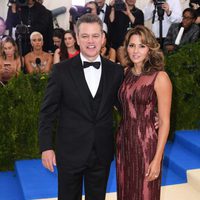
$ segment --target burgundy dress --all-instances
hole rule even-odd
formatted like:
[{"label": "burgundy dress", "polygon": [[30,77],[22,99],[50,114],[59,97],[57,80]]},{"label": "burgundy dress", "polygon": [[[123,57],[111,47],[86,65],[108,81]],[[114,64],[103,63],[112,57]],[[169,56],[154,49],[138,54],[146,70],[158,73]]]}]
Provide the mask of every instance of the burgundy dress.
[{"label": "burgundy dress", "polygon": [[160,193],[161,175],[156,180],[149,182],[145,180],[145,174],[151,161],[154,157],[156,150],[158,137],[158,133],[155,129],[154,124],[155,115],[157,107],[157,97],[154,88],[154,83],[158,72],[154,72],[150,75],[141,75],[137,76],[132,73],[130,68],[128,69],[123,83],[119,91],[119,98],[122,108],[122,119],[117,136],[116,141],[117,153],[116,157],[117,163],[118,200],[160,200]]}]

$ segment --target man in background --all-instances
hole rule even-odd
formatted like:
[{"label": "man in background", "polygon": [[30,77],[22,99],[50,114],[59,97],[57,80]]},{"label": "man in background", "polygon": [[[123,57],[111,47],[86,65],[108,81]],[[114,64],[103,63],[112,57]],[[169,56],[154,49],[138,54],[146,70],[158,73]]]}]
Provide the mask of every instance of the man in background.
[{"label": "man in background", "polygon": [[181,23],[175,23],[171,25],[168,32],[166,37],[164,41],[164,50],[168,53],[169,53],[175,50],[180,46],[189,43],[196,42],[199,38],[199,32],[200,34],[199,26],[195,24],[195,22],[197,18],[196,11],[191,8],[186,8],[183,12],[183,18]]}]

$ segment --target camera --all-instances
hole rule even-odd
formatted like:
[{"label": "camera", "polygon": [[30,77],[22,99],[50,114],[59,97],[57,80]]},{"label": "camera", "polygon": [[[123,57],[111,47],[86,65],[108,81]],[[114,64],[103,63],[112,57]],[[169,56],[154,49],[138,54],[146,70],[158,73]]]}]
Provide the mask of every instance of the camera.
[{"label": "camera", "polygon": [[[155,9],[157,9],[157,13],[159,18],[159,20],[163,20],[164,18],[164,8],[163,10],[162,5],[167,1],[165,0],[154,0]],[[153,21],[152,24],[154,21],[153,19]]]},{"label": "camera", "polygon": [[72,17],[72,22],[75,23],[76,23],[77,20],[83,15],[87,13],[91,13],[91,8],[89,8],[81,6],[72,6],[69,11],[69,12]]},{"label": "camera", "polygon": [[12,4],[14,3],[18,5],[19,6],[27,6],[27,0],[9,0],[9,3]]},{"label": "camera", "polygon": [[166,0],[154,0],[154,5],[158,7],[159,6],[160,6],[166,2]]},{"label": "camera", "polygon": [[18,35],[22,35],[29,34],[29,27],[23,24],[18,24],[16,27],[16,34]]},{"label": "camera", "polygon": [[126,10],[126,6],[124,1],[122,0],[115,0],[115,2],[114,7],[116,11],[125,11]]}]

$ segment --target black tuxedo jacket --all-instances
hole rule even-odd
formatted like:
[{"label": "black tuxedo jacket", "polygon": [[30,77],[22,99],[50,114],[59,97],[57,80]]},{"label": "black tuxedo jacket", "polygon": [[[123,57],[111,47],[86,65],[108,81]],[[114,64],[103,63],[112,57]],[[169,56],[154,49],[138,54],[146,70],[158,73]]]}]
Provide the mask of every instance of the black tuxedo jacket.
[{"label": "black tuxedo jacket", "polygon": [[55,65],[52,73],[49,79],[43,103],[41,108],[39,128],[39,132],[40,150],[43,151],[53,149],[52,140],[52,127],[56,117],[58,120],[58,124],[56,138],[56,154],[57,164],[63,164],[72,167],[79,167],[84,165],[93,147],[95,148],[98,157],[103,164],[108,164],[113,160],[114,146],[113,121],[112,116],[113,105],[117,99],[117,93],[123,78],[123,70],[121,66],[102,58],[102,72],[103,90],[101,102],[95,119],[93,116],[89,101],[88,94],[90,92],[85,79],[80,55],[78,55],[73,58]]}]

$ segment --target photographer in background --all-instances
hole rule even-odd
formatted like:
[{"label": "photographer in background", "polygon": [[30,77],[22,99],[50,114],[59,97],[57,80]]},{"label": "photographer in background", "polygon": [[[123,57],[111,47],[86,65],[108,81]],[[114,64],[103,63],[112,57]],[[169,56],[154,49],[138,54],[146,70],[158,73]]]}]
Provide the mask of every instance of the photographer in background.
[{"label": "photographer in background", "polygon": [[197,17],[196,21],[194,22],[198,25],[199,25],[200,28],[200,0],[190,0],[190,4],[189,4],[191,8],[195,10]]},{"label": "photographer in background", "polygon": [[112,47],[117,50],[122,45],[126,34],[129,29],[136,26],[137,25],[144,25],[144,16],[142,11],[135,6],[136,0],[125,0],[125,2],[122,0],[113,0],[110,2],[110,6],[112,6],[111,12],[110,15],[110,23],[111,21],[110,30],[110,38]]},{"label": "photographer in background", "polygon": [[8,11],[7,18],[7,27],[9,30],[9,34],[13,36],[13,31],[19,24],[23,24],[25,26],[19,26],[21,27],[16,30],[16,38],[20,35],[22,36],[22,55],[24,55],[29,52],[30,52],[31,48],[30,42],[29,39],[30,34],[34,31],[38,31],[43,35],[44,39],[44,50],[47,51],[51,51],[53,46],[52,37],[53,25],[53,21],[52,16],[49,10],[48,10],[40,3],[34,0],[24,0],[24,4],[22,5],[17,2],[22,2],[22,0],[21,1],[9,0],[10,4]]},{"label": "photographer in background", "polygon": [[182,19],[182,10],[180,2],[180,0],[150,0],[150,1],[143,10],[144,14],[145,21],[148,20],[152,20],[154,14],[155,14],[155,18],[153,23],[152,21],[152,30],[158,40],[160,37],[160,28],[158,16],[157,7],[156,5],[160,4],[160,5],[164,12],[162,23],[162,41],[163,41],[167,34],[169,28],[172,23],[180,23]]}]

